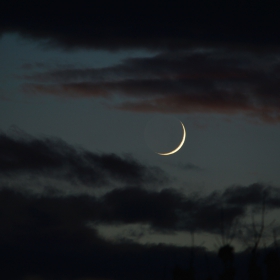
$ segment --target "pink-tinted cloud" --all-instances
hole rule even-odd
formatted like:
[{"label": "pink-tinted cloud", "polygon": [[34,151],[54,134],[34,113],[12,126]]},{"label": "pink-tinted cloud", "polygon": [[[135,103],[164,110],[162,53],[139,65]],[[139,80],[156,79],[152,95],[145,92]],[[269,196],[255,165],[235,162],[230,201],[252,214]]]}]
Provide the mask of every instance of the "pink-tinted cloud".
[{"label": "pink-tinted cloud", "polygon": [[24,86],[25,92],[50,94],[73,97],[99,97],[108,98],[115,95],[121,97],[118,104],[114,103],[113,99],[108,99],[109,107],[124,110],[140,112],[185,113],[216,113],[229,115],[236,114],[241,114],[268,122],[279,122],[280,118],[280,64],[277,59],[279,53],[275,51],[271,53],[269,49],[260,52],[255,50],[227,48],[229,49],[188,49],[184,51],[159,53],[153,57],[143,58],[131,58],[118,65],[99,69],[94,68],[78,69],[65,69],[34,73],[25,77],[27,82]]}]

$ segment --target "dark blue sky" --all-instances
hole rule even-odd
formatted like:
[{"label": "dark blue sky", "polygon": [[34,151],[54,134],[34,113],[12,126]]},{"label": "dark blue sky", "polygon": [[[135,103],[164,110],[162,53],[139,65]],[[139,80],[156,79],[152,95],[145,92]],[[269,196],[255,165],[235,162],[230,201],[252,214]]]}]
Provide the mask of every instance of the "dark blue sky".
[{"label": "dark blue sky", "polygon": [[[112,1],[101,4],[40,3],[4,1],[0,8],[0,196],[3,228],[2,239],[7,244],[0,258],[19,261],[19,254],[27,254],[26,267],[19,265],[12,279],[30,279],[33,274],[39,279],[63,279],[72,275],[72,279],[130,279],[132,271],[119,268],[129,262],[130,256],[141,255],[140,268],[147,255],[154,260],[162,248],[166,255],[178,254],[178,260],[185,255],[181,251],[191,245],[190,232],[195,231],[195,244],[213,252],[221,239],[221,212],[228,231],[232,231],[237,220],[239,229],[250,221],[252,211],[258,221],[262,199],[266,194],[267,202],[267,225],[277,216],[280,203],[280,145],[280,43],[278,33],[279,19],[276,7],[247,1],[215,4],[205,1],[187,4],[173,3],[123,5]],[[185,144],[176,154],[164,157],[155,153],[157,143],[160,148],[168,138],[170,147],[179,142],[182,135],[179,120],[184,124],[187,134]],[[162,118],[169,125],[156,141],[147,125],[156,118]],[[59,256],[69,256],[61,264],[61,271],[55,268],[55,244],[62,244],[56,249]],[[232,241],[238,252],[247,246],[239,235]],[[38,256],[51,264],[49,268],[41,264],[31,265]],[[79,253],[83,258],[74,272],[69,272]],[[88,257],[104,263],[89,269]],[[273,241],[270,227],[265,235],[267,245]],[[176,257],[161,261],[171,264],[176,263]],[[139,279],[151,274],[148,268]],[[115,274],[106,270],[106,263]],[[155,272],[161,264],[155,262]],[[23,245],[18,249],[16,240]]]}]

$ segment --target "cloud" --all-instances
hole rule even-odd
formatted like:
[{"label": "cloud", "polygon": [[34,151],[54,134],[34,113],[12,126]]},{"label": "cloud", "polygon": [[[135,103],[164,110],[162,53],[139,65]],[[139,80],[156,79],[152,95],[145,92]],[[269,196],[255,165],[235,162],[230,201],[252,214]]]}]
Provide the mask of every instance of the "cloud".
[{"label": "cloud", "polygon": [[[222,192],[214,192],[208,195],[186,195],[178,191],[167,189],[159,191],[154,191],[141,188],[125,188],[112,190],[99,197],[84,195],[69,195],[59,196],[51,194],[36,195],[13,191],[9,186],[2,186],[0,192],[0,221],[1,225],[0,238],[1,251],[0,256],[2,267],[0,274],[4,279],[21,279],[30,275],[35,275],[48,279],[78,279],[84,277],[124,279],[150,279],[151,272],[160,274],[152,279],[161,279],[162,266],[167,264],[170,272],[174,266],[173,256],[177,255],[175,261],[185,263],[190,255],[190,248],[161,244],[157,245],[149,244],[143,245],[120,239],[116,242],[103,239],[99,234],[96,228],[101,224],[130,224],[137,223],[150,225],[152,229],[160,232],[171,231],[175,232],[184,231],[190,231],[221,234],[221,227],[222,219],[225,227],[229,226],[236,218],[246,215],[246,209],[250,206],[261,202],[264,192],[268,199],[267,203],[268,209],[279,207],[279,189],[259,184],[231,187]],[[206,254],[212,258],[213,254],[206,252],[205,248],[196,247],[195,252],[195,258],[200,267]],[[88,226],[89,222],[97,227]],[[257,193],[253,199],[251,193]],[[244,197],[240,204],[239,197]]]},{"label": "cloud", "polygon": [[[123,279],[156,279],[149,277],[151,273],[159,273],[156,278],[162,275],[162,265],[169,261],[171,256],[177,255],[177,259],[185,260],[191,249],[165,245],[142,245],[131,242],[111,242],[102,238],[95,229],[86,226],[86,222],[93,219],[98,213],[101,201],[99,202],[95,198],[86,196],[50,197],[42,197],[17,193],[3,188],[0,192],[0,220],[1,224],[0,241],[1,250],[0,259],[3,266],[0,272],[0,276],[4,279],[21,279],[25,276],[36,275],[48,279],[78,279],[84,277]],[[205,252],[204,248],[196,248],[197,256]],[[168,264],[168,272],[171,273],[173,262]]]},{"label": "cloud", "polygon": [[171,229],[172,230],[176,227],[176,223],[178,219],[175,210],[181,208],[183,197],[182,195],[171,190],[164,190],[160,192],[151,192],[143,189],[135,188],[128,188],[126,189],[116,189],[111,192],[106,194],[103,198],[103,204],[110,206],[104,208],[104,213],[102,210],[100,217],[101,222],[110,223],[140,223],[149,224],[153,227],[160,229],[167,230]]},{"label": "cloud", "polygon": [[253,184],[248,186],[236,186],[230,187],[222,192],[214,192],[206,196],[198,195],[186,195],[178,191],[170,189],[164,189],[159,192],[150,191],[143,189],[135,188],[115,189],[103,196],[98,219],[101,223],[125,224],[136,223],[148,224],[154,229],[161,232],[170,231],[193,231],[202,232],[221,233],[221,219],[227,228],[238,218],[244,218],[248,213],[249,207],[253,207],[257,210],[260,209],[265,196],[266,209],[278,209],[280,206],[280,192],[279,188],[257,184]]},{"label": "cloud", "polygon": [[[31,217],[27,219],[37,223],[35,228],[54,227],[64,224],[71,226],[75,224],[85,225],[89,222],[95,225],[127,225],[140,224],[147,225],[154,231],[159,233],[180,231],[187,232],[193,231],[220,234],[222,219],[225,227],[230,227],[236,219],[245,218],[251,206],[258,210],[262,204],[261,190],[258,194],[260,199],[252,200],[250,190],[255,189],[254,185],[246,187],[241,187],[233,191],[229,188],[225,192],[221,193],[214,192],[206,196],[198,195],[186,195],[173,189],[164,189],[160,191],[154,191],[136,187],[130,187],[115,189],[108,192],[98,197],[91,195],[79,194],[81,195],[58,195],[55,193],[42,193],[40,197],[33,196],[25,198],[19,194],[12,196],[8,191],[13,192],[11,187],[2,188],[1,194],[2,204],[2,211],[7,213],[6,218],[7,227],[12,234],[14,228],[9,228],[14,224],[9,222],[11,214],[17,223],[21,221],[26,221],[26,215]],[[269,195],[266,201],[266,206],[268,210],[279,209],[280,205],[279,189],[275,188],[265,189]],[[239,195],[244,197],[240,202],[235,200]],[[23,197],[17,202],[19,196]],[[25,193],[22,188],[21,192]]]},{"label": "cloud", "polygon": [[[208,194],[186,194],[181,191],[168,188],[158,190],[144,187],[154,180],[162,179],[154,169],[150,169],[131,158],[123,158],[116,155],[96,154],[82,149],[78,149],[58,139],[43,138],[38,139],[15,130],[17,136],[12,136],[2,133],[0,139],[0,177],[5,178],[14,178],[6,183],[0,180],[0,244],[1,248],[0,257],[2,265],[0,276],[4,279],[21,279],[34,277],[48,279],[106,278],[111,279],[161,279],[163,264],[167,262],[171,273],[174,262],[169,260],[172,255],[184,263],[190,254],[190,248],[173,246],[164,244],[139,244],[120,236],[116,242],[106,240],[99,235],[98,226],[108,225],[113,228],[122,225],[144,225],[141,235],[147,234],[145,228],[150,232],[160,234],[165,233],[192,232],[206,234],[221,234],[223,228],[230,228],[237,219],[246,218],[252,206],[257,212],[264,198],[267,211],[280,209],[280,191],[277,187],[261,184],[254,184],[246,186],[233,186],[221,191]],[[29,180],[19,188],[13,188],[13,183],[22,173],[56,177],[63,181],[75,180],[77,184],[83,183],[94,186],[102,183],[110,185],[110,182],[104,179],[120,181],[123,187],[110,189],[98,195],[86,193],[73,194],[54,192],[60,186],[53,185],[50,192],[30,192],[27,186]],[[199,247],[194,250],[200,266],[206,253],[213,257],[213,253],[207,253],[205,249]],[[86,177],[87,172],[94,173],[94,177],[82,181],[79,176]],[[142,183],[136,186],[131,183],[131,174]],[[152,271],[158,275],[148,278]]]},{"label": "cloud", "polygon": [[[197,113],[215,113],[229,115],[236,115],[241,114],[250,119],[258,119],[264,122],[275,123],[280,122],[280,93],[278,51],[272,52],[268,49],[261,52],[251,49],[236,49],[232,48],[214,49],[207,48],[201,49],[189,48],[184,51],[172,52],[164,52],[149,58],[132,58],[124,60],[120,65],[98,69],[93,68],[79,69],[73,68],[49,71],[26,75],[23,87],[24,92],[36,94],[41,93],[69,97],[82,97],[105,98],[107,107],[122,110],[141,112],[180,113],[186,114]],[[120,97],[116,104],[114,96]]]},{"label": "cloud", "polygon": [[123,157],[113,154],[97,154],[81,149],[76,148],[58,139],[50,138],[37,139],[23,134],[16,136],[10,136],[1,132],[0,137],[0,175],[14,178],[19,175],[33,175],[59,179],[71,183],[97,187],[109,185],[114,181],[124,184],[138,185],[155,184],[162,184],[168,181],[168,177],[160,168],[152,167],[148,167],[140,163],[128,155]]},{"label": "cloud", "polygon": [[149,8],[141,1],[135,1],[131,4],[112,1],[106,1],[90,3],[82,1],[78,4],[68,2],[66,10],[64,1],[57,1],[54,5],[47,1],[42,1],[38,4],[28,1],[24,4],[13,1],[5,0],[1,7],[0,33],[11,32],[16,32],[27,38],[31,38],[35,40],[44,40],[49,47],[61,47],[65,49],[82,48],[91,48],[115,50],[119,49],[140,48],[158,50],[165,49],[176,49],[188,46],[194,41],[204,41],[231,43],[279,44],[279,39],[276,35],[279,22],[277,6],[265,4],[254,5],[249,2],[235,3],[213,2],[203,1],[203,4],[193,1],[186,3],[173,2],[153,4],[149,3]]},{"label": "cloud", "polygon": [[[147,167],[131,157],[120,157],[114,154],[96,154],[82,149],[78,149],[60,140],[47,138],[39,139],[17,132],[17,136],[0,135],[0,166],[2,207],[12,205],[16,209],[34,203],[29,209],[38,209],[28,215],[34,214],[38,219],[38,227],[54,223],[58,224],[67,221],[82,223],[91,222],[99,224],[110,224],[114,225],[123,224],[143,224],[148,225],[154,230],[160,232],[190,231],[219,233],[221,225],[221,216],[223,212],[224,224],[231,225],[235,220],[246,216],[248,208],[253,207],[257,211],[265,197],[266,209],[272,210],[280,208],[280,192],[279,188],[262,184],[254,184],[247,186],[234,186],[227,188],[222,192],[214,192],[205,196],[196,194],[187,195],[175,189],[163,188],[157,191],[153,188],[146,188],[152,184],[162,185],[168,181],[167,175],[160,169],[156,167]],[[121,183],[119,188],[107,189],[107,192],[95,196],[96,194],[84,192],[76,193],[77,196],[68,196],[67,192],[57,192],[64,182],[73,183],[75,187],[83,184],[90,187],[115,186],[114,182]],[[38,199],[29,188],[29,177],[22,177],[22,174],[54,178],[59,179],[59,183],[46,185],[45,188],[36,192]],[[9,200],[5,195],[5,189],[25,193],[33,193],[34,198],[21,196],[19,202]],[[14,211],[15,220],[26,220],[24,210]],[[12,187],[18,179],[20,187]],[[10,212],[3,209],[3,213]]]},{"label": "cloud", "polygon": [[280,207],[280,189],[275,187],[262,185],[264,184],[255,183],[247,187],[241,186],[234,186],[229,188],[224,191],[223,196],[227,204],[237,204],[246,206],[250,205],[259,207],[264,201],[266,208],[273,209]]}]

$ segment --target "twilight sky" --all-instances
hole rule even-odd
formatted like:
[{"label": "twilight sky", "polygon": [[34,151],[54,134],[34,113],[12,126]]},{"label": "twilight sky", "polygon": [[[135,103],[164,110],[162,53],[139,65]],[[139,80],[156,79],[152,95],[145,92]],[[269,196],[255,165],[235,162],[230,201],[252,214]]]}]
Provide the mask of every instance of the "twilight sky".
[{"label": "twilight sky", "polygon": [[[198,1],[184,5],[172,2],[144,5],[142,1],[123,5],[118,2],[104,1],[90,4],[80,1],[73,4],[25,1],[2,1],[0,9],[0,184],[1,262],[5,264],[2,273],[7,279],[91,279],[169,279],[172,267],[188,258],[193,231],[198,259],[208,254],[211,261],[217,248],[221,244],[223,227],[227,240],[235,233],[232,243],[239,252],[248,247],[250,232],[243,226],[251,222],[252,212],[258,222],[262,199],[266,200],[266,224],[270,223],[279,215],[280,201],[280,63],[279,10],[272,5],[247,1],[222,2]],[[164,157],[156,154],[154,150],[164,152],[177,147],[182,135],[179,119],[184,124],[187,134],[185,144],[176,154]],[[270,245],[272,228],[268,226],[265,233],[266,243]],[[277,218],[272,226],[277,230],[279,226]]]}]

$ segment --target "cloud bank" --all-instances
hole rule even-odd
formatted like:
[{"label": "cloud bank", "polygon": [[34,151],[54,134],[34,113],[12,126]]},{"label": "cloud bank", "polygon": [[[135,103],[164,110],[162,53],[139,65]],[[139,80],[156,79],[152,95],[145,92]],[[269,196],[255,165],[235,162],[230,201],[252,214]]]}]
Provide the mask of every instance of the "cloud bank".
[{"label": "cloud bank", "polygon": [[[16,205],[20,208],[30,203],[36,203],[35,208],[41,213],[57,221],[71,221],[70,216],[75,216],[79,224],[84,224],[88,221],[100,224],[146,224],[158,232],[190,231],[220,233],[221,225],[221,214],[223,213],[225,224],[230,225],[238,218],[246,216],[249,207],[258,209],[265,197],[266,208],[271,210],[280,208],[280,192],[278,188],[261,184],[254,184],[247,186],[234,186],[227,188],[222,192],[214,192],[206,196],[195,194],[188,195],[174,188],[164,187],[163,183],[168,183],[169,177],[159,168],[146,166],[131,158],[123,158],[113,154],[103,154],[99,155],[85,150],[74,148],[61,140],[46,138],[41,139],[28,136],[14,137],[1,133],[0,138],[0,173],[1,179],[14,178],[9,184],[2,180],[1,185],[2,198],[5,192],[7,196],[3,201],[3,205]],[[92,188],[114,186],[98,196],[93,193],[86,193],[82,192],[74,194],[42,191],[36,194],[25,189],[29,182],[28,175],[58,178],[61,183],[51,186],[52,190],[58,189],[60,184],[64,182],[78,186],[82,184]],[[20,181],[26,180],[21,189],[12,187],[18,177]],[[161,185],[161,189],[150,188],[151,184]],[[21,209],[15,216],[20,217],[26,211]],[[116,189],[114,181],[122,182]],[[24,203],[16,203],[17,199]],[[21,177],[23,173],[27,177]]]},{"label": "cloud bank", "polygon": [[199,1],[154,3],[145,3],[141,1],[135,1],[131,4],[126,2],[105,1],[91,3],[83,1],[76,3],[64,3],[64,1],[56,1],[55,5],[47,1],[42,1],[38,4],[31,1],[21,2],[4,0],[1,4],[0,23],[0,34],[8,32],[16,32],[27,38],[38,40],[44,40],[48,46],[61,47],[65,49],[82,48],[93,48],[115,50],[119,49],[138,48],[157,50],[176,49],[188,46],[195,41],[201,42],[246,43],[257,43],[262,45],[273,44],[279,44],[278,28],[279,24],[278,5],[268,4],[260,2],[256,4],[249,1],[219,2]]},{"label": "cloud bank", "polygon": [[[227,115],[242,115],[250,119],[256,119],[269,123],[279,123],[280,117],[279,51],[269,52],[268,50],[263,52],[250,50],[226,48],[222,49],[194,49],[190,48],[184,51],[161,53],[152,57],[144,58],[130,58],[115,66],[98,69],[93,68],[77,69],[64,69],[33,73],[25,76],[25,82],[22,89],[27,93],[40,94],[50,94],[60,96],[82,98],[104,98],[107,105],[111,108],[143,113],[144,112],[177,113],[185,114],[200,113],[213,113]],[[117,103],[114,97],[119,97]]]},{"label": "cloud bank", "polygon": [[71,146],[61,140],[48,138],[40,139],[22,135],[16,137],[1,133],[0,136],[0,176],[10,177],[14,178],[19,175],[33,175],[53,178],[63,180],[75,184],[82,184],[91,187],[99,187],[106,186],[115,181],[124,185],[161,184],[166,183],[169,179],[167,175],[159,168],[146,166],[140,163],[128,155],[123,157],[113,154],[98,154]]},{"label": "cloud bank", "polygon": [[[27,279],[22,277],[38,275],[48,279],[79,279],[88,277],[118,279],[162,279],[162,265],[166,265],[168,276],[176,264],[180,263],[184,264],[190,258],[191,248],[160,244],[149,244],[143,245],[128,241],[120,240],[116,242],[103,239],[95,228],[87,226],[90,221],[96,228],[100,224],[108,224],[115,225],[136,223],[149,224],[153,230],[161,232],[172,231],[216,232],[221,233],[221,222],[226,227],[232,223],[234,219],[246,214],[246,208],[250,206],[258,206],[265,192],[267,200],[266,204],[268,209],[280,208],[280,193],[279,188],[265,186],[258,184],[248,186],[238,186],[229,188],[221,193],[213,193],[207,196],[187,195],[168,189],[157,192],[139,188],[131,188],[115,189],[100,197],[81,195],[76,196],[70,195],[65,196],[45,195],[41,196],[12,191],[10,187],[1,186],[0,195],[0,220],[1,224],[0,241],[1,248],[0,259],[3,266],[0,272],[1,277],[12,279]],[[206,254],[213,262],[214,254],[201,247],[196,247],[194,252],[198,273],[202,266],[208,267],[205,259]],[[239,203],[241,196],[243,200]],[[136,276],[135,271],[139,271]]]},{"label": "cloud bank", "polygon": [[[193,1],[184,5],[177,2],[157,5],[150,4],[148,9],[143,3],[123,4],[114,2],[67,4],[67,10],[60,0],[54,5],[44,1],[37,5],[32,2],[18,3],[11,1],[4,1],[1,8],[0,21],[0,35],[12,32],[41,43],[42,46],[55,47],[71,50],[82,48],[107,50],[142,49],[158,54],[149,58],[131,58],[116,66],[100,69],[91,68],[81,69],[65,69],[46,72],[34,73],[28,76],[23,88],[24,92],[50,94],[71,97],[86,97],[105,98],[110,108],[139,112],[183,113],[215,113],[229,115],[242,115],[269,123],[279,123],[280,118],[279,109],[279,39],[277,27],[280,21],[276,7],[259,3],[255,5],[247,1],[228,3],[203,1],[203,4]],[[116,95],[119,102],[112,101]]]},{"label": "cloud bank", "polygon": [[[173,188],[156,189],[147,187],[151,182],[159,184],[165,177],[156,169],[148,167],[131,158],[122,158],[117,155],[107,154],[98,155],[82,149],[78,149],[60,140],[47,138],[40,139],[25,135],[11,136],[2,133],[0,139],[0,222],[1,226],[0,237],[0,260],[3,265],[0,274],[4,279],[28,279],[36,276],[45,279],[122,279],[162,279],[162,265],[166,264],[170,279],[172,270],[179,260],[183,265],[191,253],[191,248],[162,244],[140,244],[124,238],[113,241],[107,240],[99,235],[98,227],[104,225],[115,227],[126,225],[145,225],[150,232],[161,234],[168,233],[189,232],[222,235],[222,230],[229,229],[239,219],[246,218],[252,207],[257,214],[264,198],[267,211],[280,209],[280,188],[258,184],[246,186],[232,186],[221,192],[213,192],[207,195],[197,194],[187,194]],[[18,179],[22,182],[21,174],[59,178],[61,183],[75,181],[75,185],[84,184],[90,187],[110,186],[116,180],[122,183],[121,187],[108,188],[106,192],[100,195],[83,192],[73,194],[57,192],[59,185],[53,185],[51,191],[33,192],[28,189],[28,175],[20,188],[14,188],[13,184]],[[195,247],[198,270],[205,261],[205,255],[212,259],[214,254],[201,247]],[[138,180],[136,185],[132,183],[131,174]],[[3,178],[14,178],[6,183]],[[141,234],[148,234],[144,230]]]}]

